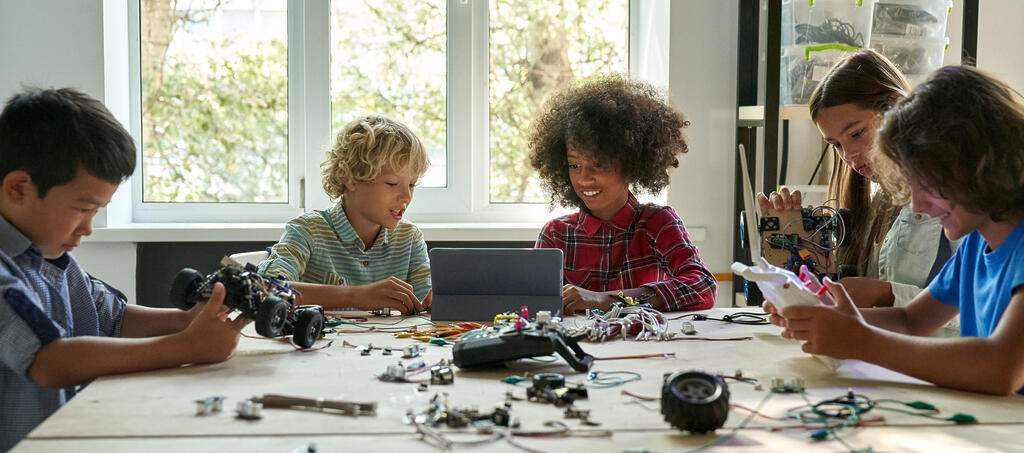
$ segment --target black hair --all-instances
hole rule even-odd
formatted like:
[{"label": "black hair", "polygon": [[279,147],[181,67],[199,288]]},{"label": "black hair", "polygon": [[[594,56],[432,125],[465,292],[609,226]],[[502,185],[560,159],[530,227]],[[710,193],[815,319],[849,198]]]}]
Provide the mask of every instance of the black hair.
[{"label": "black hair", "polygon": [[29,174],[40,198],[44,198],[51,188],[68,183],[76,177],[81,169],[100,179],[118,184],[134,172],[136,161],[136,149],[131,136],[100,101],[75,89],[64,88],[60,89],[29,89],[10,98],[0,114],[0,181],[14,170],[23,170]]},{"label": "black hair", "polygon": [[567,158],[568,146],[581,147],[592,153],[598,163],[619,169],[623,178],[632,188],[655,194],[669,184],[669,168],[679,167],[678,157],[689,150],[683,129],[690,124],[681,113],[667,103],[665,94],[646,82],[631,80],[622,74],[596,75],[559,92],[546,102],[542,114],[534,123],[529,141],[530,163],[538,172],[544,188],[551,193],[553,205],[586,207],[572,187]]}]

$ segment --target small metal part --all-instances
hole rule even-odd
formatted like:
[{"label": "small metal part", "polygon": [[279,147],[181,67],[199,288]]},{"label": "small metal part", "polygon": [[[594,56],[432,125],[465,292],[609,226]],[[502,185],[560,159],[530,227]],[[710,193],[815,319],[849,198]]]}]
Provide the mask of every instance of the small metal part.
[{"label": "small metal part", "polygon": [[550,311],[545,310],[541,310],[536,313],[536,324],[548,324],[551,320],[551,315]]},{"label": "small metal part", "polygon": [[381,354],[386,355],[391,355],[391,346],[386,346],[382,352],[381,353]]},{"label": "small metal part", "polygon": [[801,376],[788,381],[781,378],[774,377],[770,380],[771,386],[771,393],[802,393],[805,389],[805,381]]},{"label": "small metal part", "polygon": [[215,412],[220,412],[222,409],[223,401],[227,398],[224,396],[212,396],[195,400],[197,406],[196,411],[196,415],[206,415]]},{"label": "small metal part", "polygon": [[430,390],[429,389],[429,387],[427,383],[420,383],[417,389],[417,390],[422,392]]},{"label": "small metal part", "polygon": [[240,418],[250,420],[257,420],[262,418],[261,411],[263,404],[250,400],[238,401],[237,408],[237,417]]},{"label": "small metal part", "polygon": [[695,335],[697,332],[694,326],[691,322],[686,321],[682,323],[681,332],[686,335]]},{"label": "small metal part", "polygon": [[454,380],[454,374],[450,367],[440,365],[436,365],[431,368],[431,374],[430,383],[433,385],[444,385],[453,384]]},{"label": "small metal part", "polygon": [[421,350],[419,344],[413,344],[403,347],[403,358],[407,359],[416,357],[420,356]]},{"label": "small metal part", "polygon": [[364,356],[368,356],[372,353],[373,347],[372,343],[364,346],[358,346],[356,349],[360,351],[360,355]]},{"label": "small metal part", "polygon": [[388,365],[386,369],[384,377],[389,380],[404,380],[406,376],[406,367],[400,362],[396,364]]},{"label": "small metal part", "polygon": [[573,418],[584,419],[590,416],[590,409],[578,409],[572,406],[567,406],[564,412],[565,418]]}]

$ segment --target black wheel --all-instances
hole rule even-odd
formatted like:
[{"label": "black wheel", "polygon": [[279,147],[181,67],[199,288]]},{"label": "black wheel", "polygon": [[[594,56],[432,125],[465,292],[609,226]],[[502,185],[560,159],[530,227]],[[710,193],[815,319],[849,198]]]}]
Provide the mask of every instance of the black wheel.
[{"label": "black wheel", "polygon": [[254,322],[257,333],[263,336],[272,338],[280,336],[285,323],[288,311],[288,305],[284,300],[276,296],[270,295],[263,299],[258,309]]},{"label": "black wheel", "polygon": [[678,429],[692,433],[700,434],[715,430],[723,426],[728,414],[729,404],[729,391],[723,379],[719,376],[696,371],[677,372],[667,377],[662,387],[661,404],[661,411],[666,421]]},{"label": "black wheel", "polygon": [[319,337],[322,330],[324,321],[323,316],[319,311],[310,309],[300,311],[295,322],[293,340],[295,344],[304,349],[310,348]]},{"label": "black wheel", "polygon": [[169,301],[171,306],[183,310],[188,310],[194,306],[199,295],[197,293],[204,280],[204,276],[199,272],[190,268],[182,268],[176,275],[173,281],[169,294]]}]

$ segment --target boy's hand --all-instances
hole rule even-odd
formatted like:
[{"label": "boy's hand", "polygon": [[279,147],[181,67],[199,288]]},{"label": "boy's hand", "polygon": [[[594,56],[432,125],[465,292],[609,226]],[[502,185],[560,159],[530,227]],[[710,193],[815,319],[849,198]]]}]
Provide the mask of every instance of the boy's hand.
[{"label": "boy's hand", "polygon": [[571,284],[567,284],[563,286],[563,295],[562,293],[564,316],[570,316],[577,312],[583,312],[587,309],[599,309],[605,311],[609,310],[613,301],[611,297],[603,293],[584,289]]},{"label": "boy's hand", "polygon": [[[834,282],[826,278],[823,282],[836,302],[836,306],[794,306],[783,309],[781,313],[784,319],[782,324],[774,323],[785,327],[783,337],[806,341],[801,348],[806,353],[821,354],[841,359],[855,358],[866,330],[870,328],[864,320],[857,308],[852,302],[848,293],[842,284]],[[777,311],[773,305],[772,310]]]},{"label": "boy's hand", "polygon": [[391,275],[386,279],[362,287],[362,291],[353,302],[355,307],[362,310],[376,310],[384,308],[390,308],[397,309],[404,315],[419,313],[423,311],[423,306],[415,294],[411,285]]},{"label": "boy's hand", "polygon": [[763,192],[759,192],[756,196],[760,213],[761,215],[765,215],[770,211],[776,211],[774,212],[796,210],[801,209],[802,196],[799,190],[793,191],[791,194],[788,188],[782,188],[781,192],[771,192],[771,194],[766,196]]},{"label": "boy's hand", "polygon": [[201,308],[189,325],[182,333],[191,351],[192,363],[209,363],[225,361],[231,358],[237,345],[241,330],[252,320],[241,315],[232,320],[228,320],[223,302],[225,290],[221,283],[217,283],[207,302],[194,308]]},{"label": "boy's hand", "polygon": [[[762,306],[762,310],[770,315],[768,320],[774,325],[782,327],[786,327],[786,320],[779,314],[779,310],[773,303],[769,301],[765,301]],[[787,332],[785,329],[782,333],[782,337],[791,338],[786,336]]]},{"label": "boy's hand", "polygon": [[[186,327],[205,309],[206,303],[205,301],[197,301],[190,309],[185,312],[187,322],[186,323]],[[217,314],[218,319],[226,322],[227,317],[231,310],[230,308],[221,304],[221,307]],[[207,299],[212,296],[210,294],[206,294]]]},{"label": "boy's hand", "polygon": [[424,298],[421,302],[422,309],[425,311],[429,311],[432,305],[432,289],[430,289]]}]

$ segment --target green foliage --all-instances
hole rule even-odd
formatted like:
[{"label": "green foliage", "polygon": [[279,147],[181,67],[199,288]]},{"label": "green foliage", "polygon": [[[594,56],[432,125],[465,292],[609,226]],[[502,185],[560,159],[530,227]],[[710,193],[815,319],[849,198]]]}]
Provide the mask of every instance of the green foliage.
[{"label": "green foliage", "polygon": [[143,137],[144,200],[150,202],[288,202],[287,89],[287,52],[285,44],[279,41],[264,42],[248,46],[226,41],[211,44],[208,57],[168,56],[163,68],[163,82],[158,92],[153,92],[155,84],[144,84],[144,99],[154,99],[147,108],[152,134]]},{"label": "green foliage", "polygon": [[[161,202],[288,202],[287,101],[287,47],[280,41],[246,43],[225,41],[212,43],[208,52],[169,54],[164,62],[149,62],[143,80],[144,117],[143,158],[145,200]],[[627,72],[628,0],[591,0],[540,2],[533,0],[492,0],[490,6],[489,146],[490,150],[490,197],[492,202],[547,202],[526,157],[530,123],[550,94],[579,78],[599,72]],[[446,0],[336,0],[331,2],[331,125],[335,133],[356,116],[372,112],[390,115],[405,122],[420,136],[436,169],[425,180],[443,186],[446,157]]]}]

